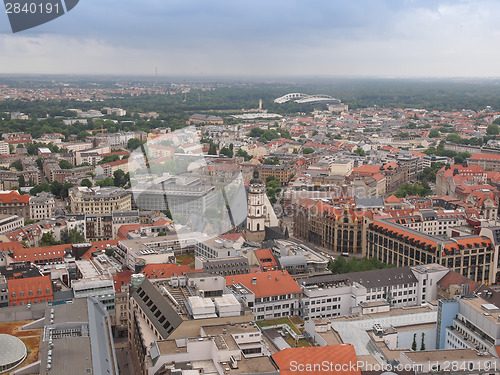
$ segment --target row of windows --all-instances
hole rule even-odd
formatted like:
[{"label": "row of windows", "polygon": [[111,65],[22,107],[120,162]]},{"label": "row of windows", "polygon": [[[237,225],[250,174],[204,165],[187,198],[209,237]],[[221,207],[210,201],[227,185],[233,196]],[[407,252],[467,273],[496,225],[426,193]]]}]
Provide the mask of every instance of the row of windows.
[{"label": "row of windows", "polygon": [[286,309],[290,308],[290,304],[285,304],[281,305],[274,305],[266,306],[265,309],[262,307],[257,308],[257,312],[269,311],[273,310]]},{"label": "row of windows", "polygon": [[317,312],[322,312],[331,310],[335,310],[340,309],[340,305],[330,305],[328,306],[324,306],[320,308],[321,307],[315,308],[311,308],[310,312],[312,313]]},{"label": "row of windows", "polygon": [[[34,294],[33,290],[29,290],[28,294],[29,296],[33,296]],[[41,295],[43,294],[41,289],[38,289],[37,291],[37,295]],[[24,297],[25,295],[24,291],[22,291],[19,293],[20,297]],[[11,298],[16,298],[16,293],[14,292],[11,293]],[[51,292],[49,288],[46,288],[46,294],[50,294]]]},{"label": "row of windows", "polygon": [[[29,300],[25,301],[21,301],[20,304],[21,305],[29,304],[34,303],[43,303],[45,302],[44,298],[40,298],[39,300],[37,299]],[[12,302],[12,306],[17,306],[17,304],[16,302]],[[51,301],[51,298],[47,298],[46,301],[49,302]]]}]

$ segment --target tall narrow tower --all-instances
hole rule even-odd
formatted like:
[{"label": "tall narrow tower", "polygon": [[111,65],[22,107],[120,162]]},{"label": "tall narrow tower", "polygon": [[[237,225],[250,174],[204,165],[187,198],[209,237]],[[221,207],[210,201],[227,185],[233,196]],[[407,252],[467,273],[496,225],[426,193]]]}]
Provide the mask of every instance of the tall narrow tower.
[{"label": "tall narrow tower", "polygon": [[262,110],[263,103],[261,98],[259,101],[259,111],[263,111]]},{"label": "tall narrow tower", "polygon": [[265,240],[265,207],[264,202],[265,186],[259,178],[259,174],[257,170],[255,170],[252,180],[250,181],[248,195],[248,208],[246,232],[246,239],[253,242],[260,243]]}]

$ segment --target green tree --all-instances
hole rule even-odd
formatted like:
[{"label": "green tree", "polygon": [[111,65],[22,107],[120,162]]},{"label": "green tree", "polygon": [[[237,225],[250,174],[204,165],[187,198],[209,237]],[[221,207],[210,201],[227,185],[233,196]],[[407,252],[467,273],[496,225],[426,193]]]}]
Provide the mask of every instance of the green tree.
[{"label": "green tree", "polygon": [[83,179],[80,184],[80,186],[84,186],[89,188],[92,187],[92,182],[88,179]]},{"label": "green tree", "polygon": [[109,257],[113,256],[114,252],[114,249],[110,247],[108,247],[107,249],[106,247],[105,254]]},{"label": "green tree", "polygon": [[120,160],[120,157],[117,155],[105,155],[98,163],[99,165],[102,164],[108,163]]},{"label": "green tree", "polygon": [[264,164],[269,165],[278,165],[280,164],[280,160],[279,160],[278,156],[273,156],[275,157],[265,159]]},{"label": "green tree", "polygon": [[166,236],[166,232],[164,231],[160,231],[158,234],[158,236]]},{"label": "green tree", "polygon": [[211,143],[209,148],[208,155],[217,155],[217,149],[215,144],[213,143]]},{"label": "green tree", "polygon": [[429,133],[429,138],[439,138],[441,135],[441,133],[436,129],[432,129]]},{"label": "green tree", "polygon": [[102,187],[111,186],[115,186],[114,181],[114,179],[110,177],[106,177],[105,179],[101,180],[95,181],[95,185],[98,186]]},{"label": "green tree", "polygon": [[78,132],[77,137],[78,140],[83,141],[90,135],[87,131],[81,130],[83,131]]},{"label": "green tree", "polygon": [[310,147],[307,147],[303,149],[302,152],[305,155],[309,154],[314,153],[314,149]]},{"label": "green tree", "polygon": [[23,171],[23,165],[20,159],[18,159],[11,163],[10,168],[14,168],[18,171]]},{"label": "green tree", "polygon": [[60,198],[64,199],[68,197],[69,195],[69,189],[70,189],[75,186],[71,183],[67,182],[63,184],[61,189]]},{"label": "green tree", "polygon": [[25,187],[26,185],[25,179],[24,175],[20,174],[22,175],[19,175],[18,180],[19,187]]},{"label": "green tree", "polygon": [[220,150],[219,154],[225,155],[226,156],[230,158],[234,157],[233,156],[233,152],[230,148],[226,147],[224,147]]},{"label": "green tree", "polygon": [[487,132],[488,135],[499,135],[500,133],[500,127],[496,124],[490,124],[487,128],[486,132]]},{"label": "green tree", "polygon": [[455,133],[451,133],[453,134],[449,134],[446,138],[446,142],[447,141],[454,143],[459,144],[462,142],[462,138],[457,134]]},{"label": "green tree", "polygon": [[53,246],[59,244],[59,242],[55,240],[55,239],[52,232],[47,232],[43,234],[41,239],[41,243],[40,243],[42,247],[49,246]]},{"label": "green tree", "polygon": [[421,182],[423,183],[417,184],[404,183],[394,194],[399,198],[403,198],[407,196],[415,196],[424,197],[433,193],[426,181]]},{"label": "green tree", "polygon": [[356,153],[360,156],[365,156],[365,151],[360,147],[358,147],[355,151],[354,149],[354,153]]},{"label": "green tree", "polygon": [[126,184],[125,173],[120,168],[113,173],[114,181],[114,185],[118,187],[123,186]]},{"label": "green tree", "polygon": [[425,350],[425,341],[424,343],[425,334],[426,333],[422,332],[421,337],[421,345],[420,350],[423,351]]},{"label": "green tree", "polygon": [[418,350],[417,349],[416,334],[416,332],[413,337],[412,350],[414,351]]},{"label": "green tree", "polygon": [[62,184],[58,181],[53,181],[50,188],[50,191],[54,196],[59,197],[61,196],[62,186]]},{"label": "green tree", "polygon": [[144,142],[136,138],[131,138],[127,143],[127,148],[130,150],[134,150],[140,147],[144,144]]},{"label": "green tree", "polygon": [[61,169],[72,169],[73,167],[73,165],[66,160],[65,159],[61,159],[58,164]]},{"label": "green tree", "polygon": [[456,164],[464,164],[465,161],[472,156],[470,153],[466,152],[459,152],[454,158],[455,165]]},{"label": "green tree", "polygon": [[237,152],[236,155],[238,157],[243,157],[245,161],[247,161],[251,160],[252,157],[244,150],[240,148]]},{"label": "green tree", "polygon": [[30,191],[30,195],[35,196],[39,193],[42,192],[51,192],[51,185],[47,183],[41,183],[41,184],[34,186]]},{"label": "green tree", "polygon": [[72,244],[77,243],[81,243],[86,242],[86,240],[83,234],[75,227],[67,231],[67,230],[62,233],[61,237],[63,243],[70,243]]},{"label": "green tree", "polygon": [[173,219],[171,211],[168,208],[167,210],[163,212],[165,216],[172,220]]}]

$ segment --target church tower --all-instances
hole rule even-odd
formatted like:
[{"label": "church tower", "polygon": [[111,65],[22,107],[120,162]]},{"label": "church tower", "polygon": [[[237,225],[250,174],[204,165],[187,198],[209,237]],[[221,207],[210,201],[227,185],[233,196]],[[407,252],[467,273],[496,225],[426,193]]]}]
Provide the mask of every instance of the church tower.
[{"label": "church tower", "polygon": [[265,197],[265,186],[259,178],[258,170],[255,170],[252,180],[250,181],[248,195],[248,210],[246,228],[246,239],[253,242],[260,243],[265,240],[265,219],[266,217],[264,201]]}]

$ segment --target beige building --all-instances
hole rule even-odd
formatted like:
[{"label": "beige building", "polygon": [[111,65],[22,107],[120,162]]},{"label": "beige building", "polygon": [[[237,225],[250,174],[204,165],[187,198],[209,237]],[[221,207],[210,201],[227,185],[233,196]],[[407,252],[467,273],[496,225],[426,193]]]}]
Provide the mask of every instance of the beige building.
[{"label": "beige building", "polygon": [[353,161],[354,160],[335,160],[331,165],[330,170],[332,175],[334,175],[349,176],[352,172],[354,166]]},{"label": "beige building", "polygon": [[0,155],[6,155],[10,154],[9,144],[7,142],[1,141],[0,144]]},{"label": "beige building", "polygon": [[30,218],[33,220],[41,220],[49,218],[53,216],[55,211],[55,200],[53,195],[49,193],[45,192],[41,192],[35,197],[30,197],[29,205],[30,213]]},{"label": "beige building", "polygon": [[83,187],[78,187],[69,190],[69,197],[72,213],[109,213],[117,211],[131,211],[131,194],[123,189],[114,187],[106,187],[102,188],[96,187],[91,188]]}]

